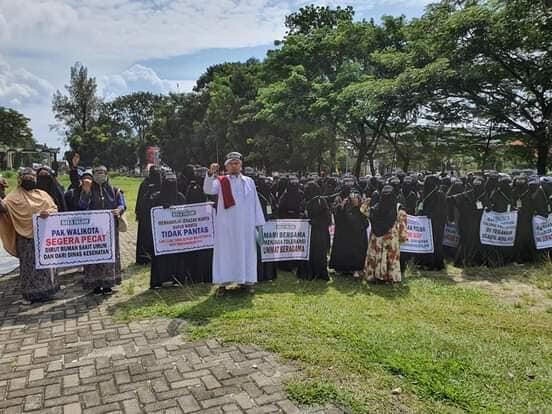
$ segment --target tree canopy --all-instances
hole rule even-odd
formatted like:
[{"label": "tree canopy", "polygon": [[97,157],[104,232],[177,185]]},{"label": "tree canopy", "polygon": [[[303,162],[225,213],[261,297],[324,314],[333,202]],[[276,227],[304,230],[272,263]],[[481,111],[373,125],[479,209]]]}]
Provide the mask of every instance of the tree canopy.
[{"label": "tree canopy", "polygon": [[53,102],[53,109],[73,149],[86,148],[93,152],[100,146],[111,153],[116,148],[125,148],[125,156],[110,158],[112,166],[140,163],[145,145],[160,144],[163,159],[177,170],[187,163],[206,163],[218,160],[232,149],[242,152],[248,164],[265,170],[332,171],[348,169],[358,176],[365,165],[372,174],[390,168],[439,170],[454,164],[468,168],[486,168],[497,166],[496,149],[501,148],[505,154],[513,141],[522,149],[515,162],[536,166],[542,175],[550,164],[552,108],[552,11],[548,2],[523,0],[444,0],[429,6],[421,17],[409,20],[402,16],[383,16],[380,21],[356,20],[352,7],[305,6],[285,19],[286,33],[262,61],[226,62],[209,67],[198,80],[193,92],[160,96],[140,91],[103,103],[96,95],[96,84],[83,65],[77,64],[72,68],[66,96],[56,91]]}]

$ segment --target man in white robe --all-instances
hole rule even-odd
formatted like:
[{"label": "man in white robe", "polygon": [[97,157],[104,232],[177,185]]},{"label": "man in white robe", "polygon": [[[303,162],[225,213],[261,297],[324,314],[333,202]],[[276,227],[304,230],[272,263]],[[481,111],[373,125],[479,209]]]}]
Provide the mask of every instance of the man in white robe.
[{"label": "man in white robe", "polygon": [[222,294],[226,286],[231,284],[248,285],[253,293],[253,286],[257,281],[257,237],[262,238],[262,227],[265,223],[264,217],[257,193],[255,184],[252,179],[241,174],[242,163],[241,154],[234,152],[227,155],[225,165],[227,176],[218,176],[219,164],[212,164],[204,181],[204,192],[209,195],[218,195],[217,213],[215,220],[215,242],[213,260],[213,283],[221,285],[218,293]]}]

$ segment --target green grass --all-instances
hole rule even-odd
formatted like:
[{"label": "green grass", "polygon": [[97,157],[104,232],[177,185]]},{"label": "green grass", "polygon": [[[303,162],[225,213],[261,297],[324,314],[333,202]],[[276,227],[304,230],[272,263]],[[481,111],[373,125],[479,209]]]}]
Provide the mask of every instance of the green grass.
[{"label": "green grass", "polygon": [[[307,404],[335,401],[358,413],[410,411],[423,412],[549,412],[552,403],[552,314],[547,311],[501,302],[490,291],[464,283],[456,283],[445,272],[428,274],[415,272],[400,286],[370,286],[339,276],[329,283],[299,281],[290,274],[282,274],[277,282],[260,285],[255,296],[240,294],[215,299],[209,286],[200,285],[156,292],[146,291],[148,270],[136,268],[130,298],[116,309],[117,317],[124,319],[147,318],[157,316],[185,318],[192,322],[188,333],[194,339],[217,337],[226,341],[258,344],[288,359],[301,361],[305,374],[288,384],[288,394],[299,402]],[[517,278],[518,272],[525,272],[525,281],[538,290],[547,267],[500,268],[501,278]],[[459,271],[450,267],[450,274]]]}]

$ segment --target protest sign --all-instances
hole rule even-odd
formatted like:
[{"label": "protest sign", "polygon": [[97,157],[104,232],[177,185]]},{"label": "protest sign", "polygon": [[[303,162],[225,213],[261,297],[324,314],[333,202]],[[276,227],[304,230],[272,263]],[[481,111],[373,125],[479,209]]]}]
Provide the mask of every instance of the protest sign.
[{"label": "protest sign", "polygon": [[35,261],[37,269],[43,269],[60,267],[79,266],[88,264],[109,263],[115,263],[115,236],[114,217],[112,212],[107,210],[53,213],[46,219],[41,218],[37,215],[33,215],[33,226],[35,249]]},{"label": "protest sign", "polygon": [[445,224],[444,232],[443,245],[447,247],[456,248],[459,246],[460,237],[456,223],[450,222]]},{"label": "protest sign", "polygon": [[480,240],[483,245],[499,246],[504,247],[510,247],[514,245],[516,235],[517,219],[517,211],[506,212],[502,213],[491,211],[484,211],[480,223]]},{"label": "protest sign", "polygon": [[309,260],[311,228],[308,220],[294,219],[283,219],[281,220],[275,220],[267,221],[263,228],[264,241],[261,247],[262,262],[270,262],[290,260]]},{"label": "protest sign", "polygon": [[413,216],[407,215],[407,223],[408,241],[400,245],[400,251],[406,253],[412,253],[425,254],[434,252],[434,248],[432,230],[431,221],[428,217],[422,216]]},{"label": "protest sign", "polygon": [[535,245],[538,250],[552,248],[552,214],[547,217],[538,216],[534,216],[532,221],[533,225],[533,230]]},{"label": "protest sign", "polygon": [[155,256],[213,248],[214,244],[214,210],[211,202],[206,203],[201,203],[177,206],[167,208],[159,207],[155,207],[151,209],[152,229]]}]

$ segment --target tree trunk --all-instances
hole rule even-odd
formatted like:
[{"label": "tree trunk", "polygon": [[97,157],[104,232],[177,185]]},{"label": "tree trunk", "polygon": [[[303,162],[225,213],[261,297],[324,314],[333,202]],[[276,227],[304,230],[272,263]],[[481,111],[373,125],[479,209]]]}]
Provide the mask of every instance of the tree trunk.
[{"label": "tree trunk", "polygon": [[329,147],[330,159],[330,175],[336,171],[337,159],[337,129],[334,124],[334,127],[332,133],[333,136],[331,138]]},{"label": "tree trunk", "polygon": [[548,158],[550,147],[549,140],[546,131],[539,131],[536,136],[537,140],[537,175],[546,175],[547,168]]},{"label": "tree trunk", "polygon": [[354,167],[353,173],[356,177],[360,177],[361,168],[362,166],[362,162],[365,160],[368,149],[366,133],[364,125],[362,122],[359,126],[360,144],[359,142],[357,156]]},{"label": "tree trunk", "polygon": [[374,176],[376,175],[376,171],[373,156],[373,154],[370,154],[368,157],[369,164],[371,175]]}]

